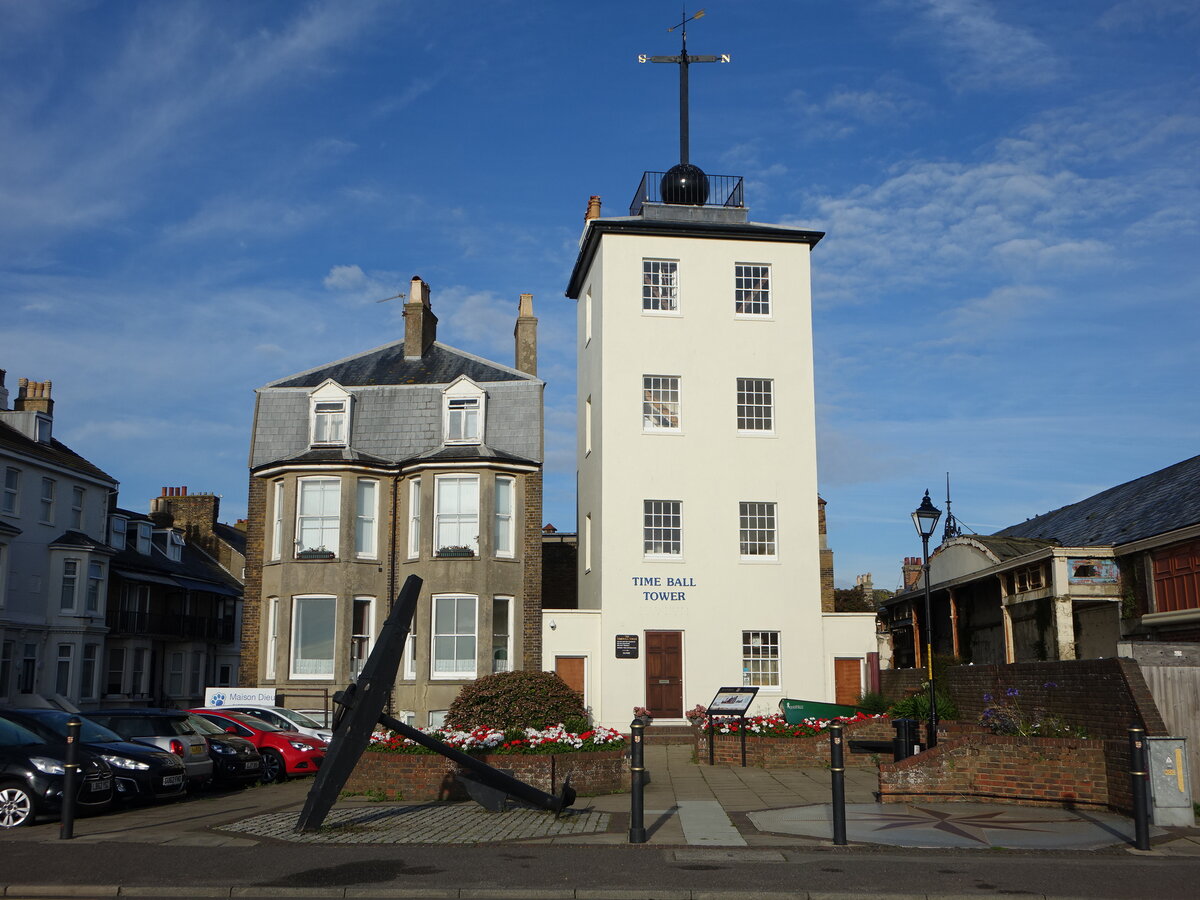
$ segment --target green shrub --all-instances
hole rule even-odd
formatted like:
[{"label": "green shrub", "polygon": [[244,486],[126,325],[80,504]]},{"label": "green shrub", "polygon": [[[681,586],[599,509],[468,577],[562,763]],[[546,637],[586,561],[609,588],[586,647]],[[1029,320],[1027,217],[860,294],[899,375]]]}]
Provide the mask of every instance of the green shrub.
[{"label": "green shrub", "polygon": [[580,695],[552,672],[513,671],[485,676],[464,686],[448,710],[445,720],[447,727],[466,729],[484,725],[503,730],[530,728],[540,729],[557,724],[571,724],[571,730],[582,722],[586,729],[587,712]]},{"label": "green shrub", "polygon": [[[888,713],[891,718],[910,718],[920,720],[928,719],[929,711],[929,698],[927,690],[904,698],[891,706]],[[959,713],[953,701],[946,695],[939,693],[936,696],[938,719],[952,720],[958,718]]]},{"label": "green shrub", "polygon": [[881,693],[870,691],[864,691],[858,697],[855,704],[858,708],[870,713],[878,714],[886,712],[889,705],[887,700]]}]

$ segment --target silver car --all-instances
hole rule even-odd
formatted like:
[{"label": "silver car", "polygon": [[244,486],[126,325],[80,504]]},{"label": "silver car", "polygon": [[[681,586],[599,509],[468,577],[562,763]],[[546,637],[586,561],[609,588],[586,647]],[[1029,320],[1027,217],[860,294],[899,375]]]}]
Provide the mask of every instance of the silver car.
[{"label": "silver car", "polygon": [[189,788],[196,788],[208,782],[214,773],[207,740],[190,725],[188,712],[179,710],[130,708],[126,709],[107,709],[85,714],[89,719],[115,732],[126,740],[165,750],[178,756],[184,762]]},{"label": "silver car", "polygon": [[275,706],[265,707],[242,705],[219,706],[220,709],[239,712],[259,718],[286,731],[294,731],[328,742],[332,741],[333,731],[303,713],[287,708]]}]

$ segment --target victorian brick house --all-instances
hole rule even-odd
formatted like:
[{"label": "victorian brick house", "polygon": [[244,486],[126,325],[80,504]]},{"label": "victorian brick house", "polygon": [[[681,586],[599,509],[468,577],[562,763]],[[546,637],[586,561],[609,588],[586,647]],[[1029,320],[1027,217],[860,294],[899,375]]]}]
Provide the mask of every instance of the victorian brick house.
[{"label": "victorian brick house", "polygon": [[357,675],[404,579],[414,572],[425,580],[396,689],[393,705],[415,725],[437,724],[463,683],[490,672],[540,666],[542,383],[536,376],[536,328],[531,295],[522,295],[516,327],[516,366],[511,368],[438,343],[428,284],[414,277],[405,311],[405,339],[279,380],[258,389],[251,445],[246,603],[243,621],[242,685],[274,686],[287,697],[342,686]]}]

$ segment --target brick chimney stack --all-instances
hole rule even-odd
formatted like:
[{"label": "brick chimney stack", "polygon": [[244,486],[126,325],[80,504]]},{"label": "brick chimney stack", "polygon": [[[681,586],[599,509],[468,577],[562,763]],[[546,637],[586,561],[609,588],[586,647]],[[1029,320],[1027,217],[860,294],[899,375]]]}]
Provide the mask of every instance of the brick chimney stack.
[{"label": "brick chimney stack", "polygon": [[175,487],[162,487],[162,494],[151,501],[151,516],[158,524],[157,515],[169,521],[166,527],[173,525],[183,531],[188,542],[200,546],[215,557],[217,540],[213,531],[218,521],[220,497],[211,493],[189,494],[187,486]]},{"label": "brick chimney stack", "polygon": [[826,508],[827,502],[819,495],[817,500],[818,508],[819,560],[821,608],[823,612],[836,612],[835,595],[835,579],[833,550],[828,546]]},{"label": "brick chimney stack", "polygon": [[921,584],[923,564],[921,558],[915,557],[905,557],[902,569],[902,575],[903,591],[909,591],[914,590]]},{"label": "brick chimney stack", "polygon": [[601,217],[601,197],[598,195],[591,195],[589,200],[585,217],[585,222]]},{"label": "brick chimney stack", "polygon": [[418,276],[413,276],[407,302],[404,306],[405,336],[405,359],[419,359],[426,353],[429,347],[436,339],[436,325],[438,320],[431,310],[429,285]]},{"label": "brick chimney stack", "polygon": [[53,402],[51,398],[52,382],[48,380],[44,382],[33,382],[26,378],[20,378],[18,385],[18,395],[14,404],[14,409],[18,411],[27,411],[40,412],[48,416],[53,416]]},{"label": "brick chimney stack", "polygon": [[9,393],[5,384],[6,370],[0,369],[0,410],[8,410],[8,405]]},{"label": "brick chimney stack", "polygon": [[518,314],[514,330],[515,348],[515,368],[532,375],[537,375],[537,319],[533,313],[533,294],[520,294]]}]

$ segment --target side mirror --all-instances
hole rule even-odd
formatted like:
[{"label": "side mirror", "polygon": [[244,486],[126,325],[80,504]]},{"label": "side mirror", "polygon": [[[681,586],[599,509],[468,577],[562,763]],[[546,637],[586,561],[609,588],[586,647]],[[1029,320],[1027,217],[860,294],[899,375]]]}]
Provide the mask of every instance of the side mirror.
[{"label": "side mirror", "polygon": [[237,728],[231,725],[225,728],[225,733],[233,735],[237,735]]}]

